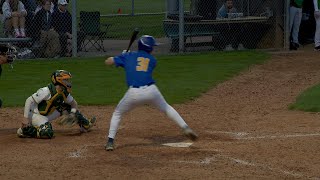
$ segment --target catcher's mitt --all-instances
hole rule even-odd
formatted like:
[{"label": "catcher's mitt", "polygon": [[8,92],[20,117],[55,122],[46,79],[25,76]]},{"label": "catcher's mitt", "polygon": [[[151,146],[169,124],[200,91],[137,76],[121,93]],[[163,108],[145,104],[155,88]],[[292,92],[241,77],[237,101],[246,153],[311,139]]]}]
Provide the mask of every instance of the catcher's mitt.
[{"label": "catcher's mitt", "polygon": [[66,126],[71,127],[75,125],[76,124],[78,124],[78,119],[75,114],[76,113],[71,113],[69,114],[60,116],[57,120],[57,124],[62,126]]}]

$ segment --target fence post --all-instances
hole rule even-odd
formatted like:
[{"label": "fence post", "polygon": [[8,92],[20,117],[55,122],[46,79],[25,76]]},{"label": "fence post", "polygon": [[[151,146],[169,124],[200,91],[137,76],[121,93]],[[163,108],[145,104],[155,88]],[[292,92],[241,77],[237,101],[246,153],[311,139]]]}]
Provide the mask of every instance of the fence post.
[{"label": "fence post", "polygon": [[285,9],[284,11],[285,13],[285,26],[284,24],[285,29],[284,32],[285,30],[285,35],[284,42],[285,40],[284,44],[284,48],[287,50],[289,50],[290,46],[290,29],[289,25],[290,27],[289,23],[290,23],[289,21],[290,17],[289,12],[290,14],[289,10],[290,6],[290,1],[288,0],[285,1],[286,4],[284,5]]},{"label": "fence post", "polygon": [[179,0],[179,53],[182,53],[184,50],[184,0]]},{"label": "fence post", "polygon": [[134,0],[132,0],[131,14],[133,17],[134,15]]},{"label": "fence post", "polygon": [[75,57],[77,56],[77,13],[76,8],[77,0],[73,0],[71,1],[72,3],[72,56]]}]

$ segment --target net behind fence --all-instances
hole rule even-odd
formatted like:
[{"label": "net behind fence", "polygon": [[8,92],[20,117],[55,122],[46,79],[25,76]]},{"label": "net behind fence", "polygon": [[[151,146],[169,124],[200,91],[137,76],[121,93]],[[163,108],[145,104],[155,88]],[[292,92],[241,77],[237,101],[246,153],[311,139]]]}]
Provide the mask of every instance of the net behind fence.
[{"label": "net behind fence", "polygon": [[[155,53],[162,54],[190,52],[195,51],[225,51],[249,49],[281,49],[285,46],[286,1],[270,0],[188,0],[181,1],[177,0],[156,0],[152,1],[142,0],[137,1],[111,0],[107,1],[101,0],[94,1],[80,0],[69,1],[65,0],[21,0],[16,10],[12,5],[9,12],[18,16],[7,17],[5,12],[1,12],[3,18],[1,43],[11,43],[17,46],[21,54],[20,58],[50,58],[69,57],[73,55],[84,56],[114,55],[120,53],[127,48],[132,31],[137,27],[140,31],[139,36],[146,34],[154,36],[160,45],[155,49]],[[133,43],[132,49],[136,50],[137,44]]]}]

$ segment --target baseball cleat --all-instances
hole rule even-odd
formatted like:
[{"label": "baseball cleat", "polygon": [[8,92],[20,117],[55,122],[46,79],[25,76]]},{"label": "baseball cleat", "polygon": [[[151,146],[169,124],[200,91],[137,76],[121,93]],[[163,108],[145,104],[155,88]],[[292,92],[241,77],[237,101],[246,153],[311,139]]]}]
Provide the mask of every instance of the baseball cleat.
[{"label": "baseball cleat", "polygon": [[190,140],[195,141],[198,139],[198,136],[191,128],[187,127],[185,128],[184,128],[183,132],[185,136],[189,138]]},{"label": "baseball cleat", "polygon": [[95,126],[96,121],[96,117],[94,117],[88,120],[89,121],[89,125],[85,126],[86,125],[81,125],[80,128],[80,133],[86,133],[90,131],[93,126]]},{"label": "baseball cleat", "polygon": [[113,151],[114,150],[114,146],[112,142],[108,142],[105,146],[106,151]]}]

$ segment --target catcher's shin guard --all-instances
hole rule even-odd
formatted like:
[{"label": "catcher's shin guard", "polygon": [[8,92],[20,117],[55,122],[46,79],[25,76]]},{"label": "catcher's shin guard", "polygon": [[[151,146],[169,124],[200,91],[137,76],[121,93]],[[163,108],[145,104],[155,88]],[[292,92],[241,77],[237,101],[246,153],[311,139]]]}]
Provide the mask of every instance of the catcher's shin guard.
[{"label": "catcher's shin guard", "polygon": [[37,128],[37,138],[45,139],[49,139],[53,138],[54,134],[54,132],[52,126],[50,122],[46,122],[45,124],[39,125],[41,126]]},{"label": "catcher's shin guard", "polygon": [[96,118],[94,117],[90,119],[88,119],[82,115],[78,110],[76,113],[77,120],[78,118],[78,123],[80,127],[80,130],[85,132],[89,130],[96,122]]}]

